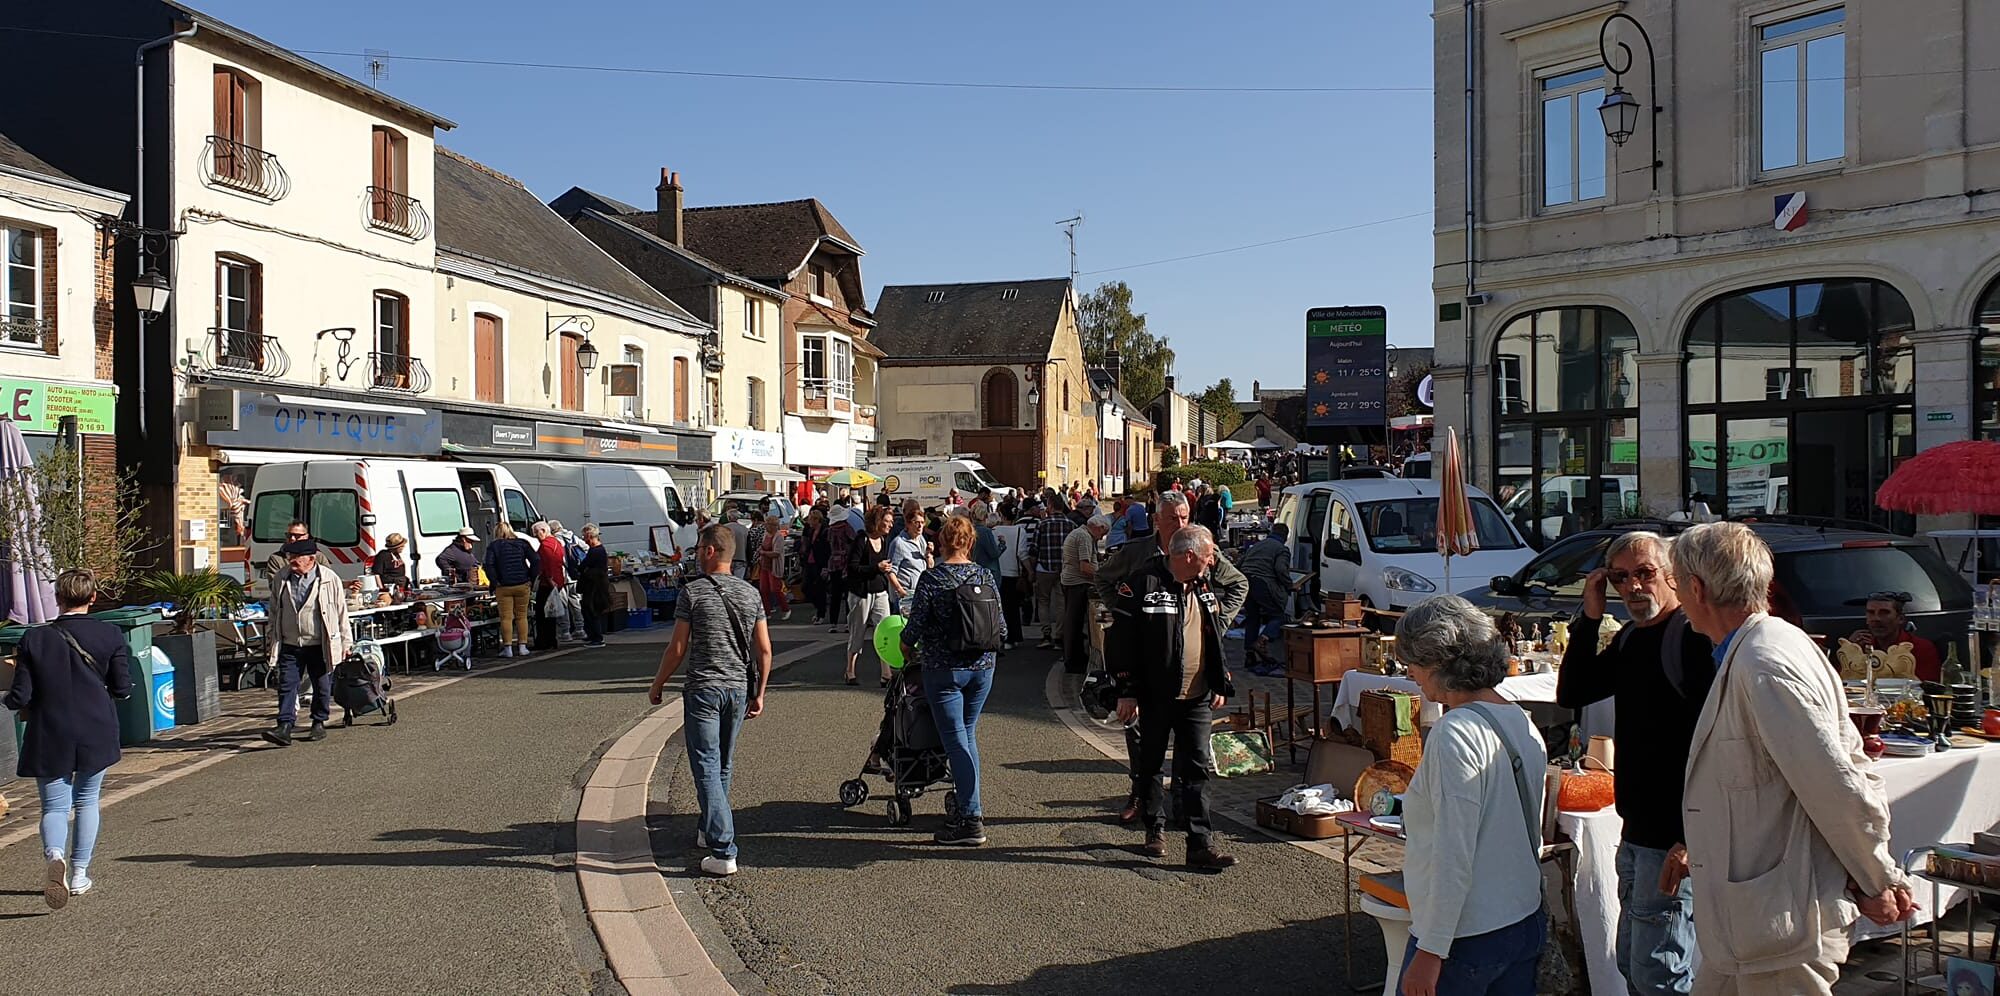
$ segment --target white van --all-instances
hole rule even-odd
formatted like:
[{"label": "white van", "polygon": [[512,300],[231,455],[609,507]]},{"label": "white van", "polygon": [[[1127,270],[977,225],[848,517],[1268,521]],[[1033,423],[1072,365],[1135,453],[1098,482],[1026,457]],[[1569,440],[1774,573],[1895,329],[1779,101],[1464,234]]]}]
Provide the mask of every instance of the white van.
[{"label": "white van", "polygon": [[[1540,487],[1543,516],[1540,523],[1541,535],[1550,541],[1576,530],[1564,528],[1568,518],[1574,528],[1574,519],[1595,511],[1596,518],[1583,521],[1601,521],[1637,517],[1644,512],[1636,475],[1606,475],[1596,479],[1600,490],[1594,500],[1589,489],[1592,478],[1581,475],[1557,475],[1542,481]],[[1532,522],[1531,503],[1535,496],[1534,488],[1522,487],[1508,501],[1502,509],[1524,533]]]},{"label": "white van", "polygon": [[1314,482],[1285,488],[1275,519],[1288,527],[1295,571],[1317,571],[1320,591],[1358,593],[1371,606],[1401,611],[1433,595],[1484,586],[1493,575],[1517,573],[1536,553],[1483,490],[1467,487],[1479,548],[1469,555],[1451,558],[1447,581],[1445,558],[1437,552],[1436,524],[1441,484],[1437,481],[1384,478]]},{"label": "white van", "polygon": [[947,456],[888,457],[871,460],[863,469],[883,480],[882,490],[897,499],[914,497],[922,504],[947,504],[955,494],[960,503],[970,503],[982,487],[991,489],[996,501],[1013,493],[1013,488],[1000,485],[976,458],[977,454],[955,454]]},{"label": "white van", "polygon": [[[627,553],[652,552],[671,555],[675,550],[673,535],[676,528],[692,521],[692,513],[666,469],[655,466],[559,460],[509,460],[501,464],[512,473],[545,516],[560,520],[568,530],[580,531],[586,523],[598,525],[605,546],[611,551]],[[664,527],[655,543],[655,527]]]},{"label": "white van", "polygon": [[542,515],[511,472],[499,464],[393,459],[343,459],[277,463],[260,466],[252,482],[249,548],[254,580],[261,581],[262,564],[284,544],[287,525],[295,519],[305,521],[340,576],[348,580],[362,575],[389,534],[400,533],[408,539],[404,555],[413,579],[420,582],[440,577],[434,558],[467,526],[481,539],[475,551],[483,557],[484,544],[502,518],[522,534]]}]

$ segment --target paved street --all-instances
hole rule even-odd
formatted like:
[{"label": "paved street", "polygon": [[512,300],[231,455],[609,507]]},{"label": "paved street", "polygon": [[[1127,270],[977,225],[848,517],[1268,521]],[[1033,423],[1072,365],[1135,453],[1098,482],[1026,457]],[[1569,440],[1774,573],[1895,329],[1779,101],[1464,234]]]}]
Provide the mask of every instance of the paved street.
[{"label": "paved street", "polygon": [[[748,981],[776,993],[1068,993],[1103,989],[1262,992],[1323,991],[1340,972],[1340,867],[1318,855],[1223,824],[1225,846],[1242,859],[1239,867],[1213,877],[1179,871],[1184,837],[1173,837],[1168,861],[1153,862],[1126,850],[1140,839],[1106,820],[1125,789],[1122,768],[1081,743],[1046,707],[1043,686],[1049,655],[1024,650],[1003,660],[980,730],[989,845],[976,849],[942,848],[929,842],[943,805],[937,794],[918,799],[911,827],[889,828],[875,778],[875,800],[849,811],[835,805],[837,785],[857,772],[880,717],[881,692],[873,684],[843,686],[838,652],[820,654],[791,667],[774,684],[767,715],[751,724],[738,756],[736,791],[743,871],[732,880],[699,882],[692,896],[675,882],[682,906],[725,972],[748,966]],[[655,848],[670,876],[693,864],[694,803],[684,755],[662,758],[652,793]],[[1358,916],[1357,973],[1378,978],[1382,956],[1371,921]]]}]

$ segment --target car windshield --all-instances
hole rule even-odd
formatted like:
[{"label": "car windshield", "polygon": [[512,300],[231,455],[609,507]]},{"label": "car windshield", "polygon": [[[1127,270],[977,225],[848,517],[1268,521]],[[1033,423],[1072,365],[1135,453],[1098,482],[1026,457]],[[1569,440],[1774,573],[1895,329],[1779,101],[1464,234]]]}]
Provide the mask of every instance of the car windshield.
[{"label": "car windshield", "polygon": [[1882,591],[1908,592],[1911,596],[1906,612],[1966,611],[1971,605],[1970,589],[1927,546],[1889,546],[1841,547],[1782,553],[1775,558],[1777,579],[1803,616],[1855,616],[1864,611],[1868,594]]},{"label": "car windshield", "polygon": [[[1439,499],[1431,497],[1388,500],[1362,503],[1359,507],[1362,529],[1375,553],[1397,554],[1435,552],[1437,548],[1436,525]],[[1508,527],[1498,510],[1487,497],[1470,498],[1479,550],[1517,549],[1522,545]]]},{"label": "car windshield", "polygon": [[1002,487],[983,467],[975,466],[971,468],[971,472],[976,481],[982,486],[996,490]]},{"label": "car windshield", "polygon": [[1541,587],[1557,595],[1580,596],[1587,576],[1603,564],[1603,557],[1612,537],[1607,534],[1570,537],[1547,549],[1522,571],[1520,578],[1522,585]]}]

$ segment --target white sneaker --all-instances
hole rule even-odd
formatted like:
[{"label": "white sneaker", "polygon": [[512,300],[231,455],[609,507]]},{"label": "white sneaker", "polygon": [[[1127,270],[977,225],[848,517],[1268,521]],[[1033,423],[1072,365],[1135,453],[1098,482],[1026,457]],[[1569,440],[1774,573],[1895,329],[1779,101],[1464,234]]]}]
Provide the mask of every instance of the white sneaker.
[{"label": "white sneaker", "polygon": [[708,874],[721,877],[733,876],[739,869],[736,860],[732,858],[718,858],[709,856],[703,858],[700,863],[701,870]]},{"label": "white sneaker", "polygon": [[781,614],[778,621],[788,621],[792,615],[792,608],[786,608]]},{"label": "white sneaker", "polygon": [[[53,910],[62,910],[72,895],[67,883],[68,868],[63,851],[52,848],[45,852],[46,859],[43,892],[46,904]],[[732,861],[730,870],[734,870]]]},{"label": "white sneaker", "polygon": [[512,646],[504,646],[498,655],[502,658],[512,658],[514,654]]},{"label": "white sneaker", "polygon": [[93,882],[82,867],[72,869],[68,881],[68,890],[71,896],[80,896],[90,891]]},{"label": "white sneaker", "polygon": [[517,647],[515,657],[525,658],[530,656],[530,650],[527,645],[523,644]]}]

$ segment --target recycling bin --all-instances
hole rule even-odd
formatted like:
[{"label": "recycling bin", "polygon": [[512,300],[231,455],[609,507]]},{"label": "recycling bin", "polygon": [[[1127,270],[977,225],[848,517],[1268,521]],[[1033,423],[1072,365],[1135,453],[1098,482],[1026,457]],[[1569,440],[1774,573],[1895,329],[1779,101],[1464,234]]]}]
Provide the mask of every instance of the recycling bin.
[{"label": "recycling bin", "polygon": [[[175,668],[170,658],[157,647],[148,647],[146,652],[148,660],[146,690],[151,715],[150,720],[152,734],[155,738],[163,731],[170,729],[177,725],[175,698]],[[139,686],[135,684],[134,698],[138,697]]]},{"label": "recycling bin", "polygon": [[[150,741],[155,734],[154,717],[154,668],[152,635],[154,625],[163,618],[158,611],[146,608],[122,608],[92,613],[92,617],[117,626],[125,634],[129,653],[132,694],[117,704],[121,745],[134,746]],[[171,684],[172,667],[168,663],[165,671],[167,683]],[[172,725],[170,709],[167,727]]]}]

